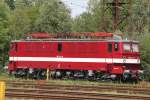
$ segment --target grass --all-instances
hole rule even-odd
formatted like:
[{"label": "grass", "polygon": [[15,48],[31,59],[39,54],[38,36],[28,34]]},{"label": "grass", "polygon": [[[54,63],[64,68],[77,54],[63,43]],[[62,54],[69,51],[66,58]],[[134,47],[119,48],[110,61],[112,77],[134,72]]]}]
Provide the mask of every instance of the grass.
[{"label": "grass", "polygon": [[8,74],[4,72],[0,72],[0,79],[5,79],[9,78]]},{"label": "grass", "polygon": [[10,79],[14,79],[14,77],[13,76],[9,76],[8,73],[4,72],[5,71],[0,71],[0,80],[5,80]]},{"label": "grass", "polygon": [[83,80],[47,80],[49,81],[43,80],[36,80],[36,82],[38,82],[40,84],[45,84],[46,83],[50,84],[54,84],[58,85],[56,84],[60,85],[58,84],[63,85],[77,85],[92,86],[105,86],[103,85],[108,86],[118,87],[118,86],[126,88],[126,87],[137,88],[149,88],[150,86],[149,82],[144,82],[146,81],[140,82],[137,84],[133,84],[129,83],[131,84],[119,83],[104,82],[93,81]]}]

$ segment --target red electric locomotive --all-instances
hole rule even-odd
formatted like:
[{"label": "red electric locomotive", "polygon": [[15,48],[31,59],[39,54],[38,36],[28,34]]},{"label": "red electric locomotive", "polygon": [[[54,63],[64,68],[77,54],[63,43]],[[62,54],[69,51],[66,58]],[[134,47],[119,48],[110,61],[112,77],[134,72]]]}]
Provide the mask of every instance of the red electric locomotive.
[{"label": "red electric locomotive", "polygon": [[140,65],[140,61],[139,44],[137,41],[126,40],[122,40],[119,36],[114,35],[111,33],[98,33],[70,34],[65,36],[68,38],[64,38],[64,35],[53,35],[41,33],[28,35],[28,38],[23,40],[15,40],[11,42],[9,56],[9,72],[17,77],[43,78],[45,78],[47,74],[54,78],[90,78],[100,80],[109,79],[113,80],[118,79],[127,80],[140,79],[140,75],[144,72],[143,71]]}]

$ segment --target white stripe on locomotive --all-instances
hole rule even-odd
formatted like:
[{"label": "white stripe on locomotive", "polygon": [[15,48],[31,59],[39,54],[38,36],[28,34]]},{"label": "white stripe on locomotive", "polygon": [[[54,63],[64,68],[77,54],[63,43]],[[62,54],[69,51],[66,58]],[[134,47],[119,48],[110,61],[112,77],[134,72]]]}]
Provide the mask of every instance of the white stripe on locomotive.
[{"label": "white stripe on locomotive", "polygon": [[114,58],[64,58],[50,57],[9,57],[9,60],[12,61],[45,61],[60,62],[82,62],[97,63],[127,63],[136,64],[140,64],[140,59],[128,59]]}]

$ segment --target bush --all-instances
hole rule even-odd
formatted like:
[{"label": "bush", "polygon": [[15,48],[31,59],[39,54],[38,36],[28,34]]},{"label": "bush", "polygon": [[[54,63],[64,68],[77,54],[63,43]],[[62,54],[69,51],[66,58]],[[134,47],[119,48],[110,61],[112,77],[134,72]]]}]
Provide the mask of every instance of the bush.
[{"label": "bush", "polygon": [[141,65],[145,71],[145,78],[150,81],[150,34],[145,34],[141,36],[140,35],[139,41],[140,39],[141,54]]}]

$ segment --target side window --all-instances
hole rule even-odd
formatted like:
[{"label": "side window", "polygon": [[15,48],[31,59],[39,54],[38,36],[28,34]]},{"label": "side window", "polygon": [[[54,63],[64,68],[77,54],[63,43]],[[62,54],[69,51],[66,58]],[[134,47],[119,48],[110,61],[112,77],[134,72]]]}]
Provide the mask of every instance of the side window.
[{"label": "side window", "polygon": [[58,43],[58,47],[57,48],[58,52],[61,52],[62,50],[62,43]]},{"label": "side window", "polygon": [[119,44],[120,43],[116,42],[114,44],[114,49],[115,51],[119,51]]},{"label": "side window", "polygon": [[112,52],[112,44],[109,43],[108,46],[108,52]]}]

